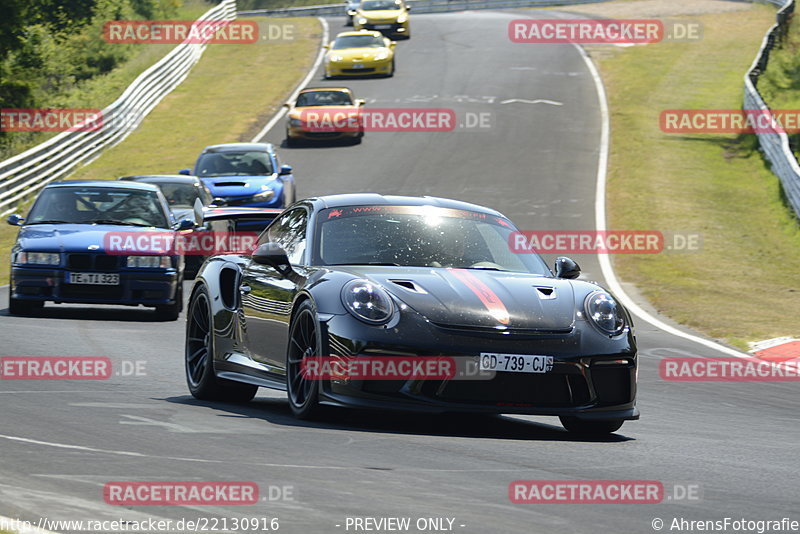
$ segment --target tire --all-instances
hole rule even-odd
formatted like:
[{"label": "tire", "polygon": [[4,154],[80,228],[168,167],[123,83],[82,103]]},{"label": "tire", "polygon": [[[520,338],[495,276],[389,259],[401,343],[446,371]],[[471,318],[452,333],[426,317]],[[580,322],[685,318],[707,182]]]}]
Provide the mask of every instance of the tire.
[{"label": "tire", "polygon": [[156,306],[156,313],[160,320],[165,321],[174,321],[178,319],[183,308],[183,282],[180,278],[175,296],[174,303],[170,304]]},{"label": "tire", "polygon": [[623,425],[624,420],[620,419],[600,420],[590,420],[569,416],[560,416],[560,420],[562,424],[569,432],[582,435],[606,435],[616,432]]},{"label": "tire", "polygon": [[286,138],[286,146],[290,148],[292,148],[298,146],[298,140],[293,138],[289,136],[288,132],[287,131]]},{"label": "tire", "polygon": [[319,398],[319,382],[303,378],[301,371],[301,363],[303,358],[311,356],[320,356],[321,336],[314,306],[307,300],[300,305],[290,326],[289,343],[287,350],[287,394],[291,411],[297,419],[312,419],[321,415],[321,408],[318,402]]},{"label": "tire", "polygon": [[250,384],[242,384],[217,378],[213,366],[213,345],[212,319],[209,296],[206,287],[201,285],[194,294],[188,308],[185,347],[185,371],[188,388],[193,397],[202,400],[215,400],[233,402],[246,402],[251,400],[256,394],[258,387]]},{"label": "tire", "polygon": [[11,287],[9,290],[8,312],[12,315],[31,315],[44,307],[44,301],[31,301],[18,299],[11,297]]}]

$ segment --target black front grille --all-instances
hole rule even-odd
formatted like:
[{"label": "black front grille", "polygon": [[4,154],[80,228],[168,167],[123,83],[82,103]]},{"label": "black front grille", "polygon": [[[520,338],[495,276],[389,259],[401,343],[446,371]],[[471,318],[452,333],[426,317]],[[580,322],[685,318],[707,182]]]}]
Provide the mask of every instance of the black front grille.
[{"label": "black front grille", "polygon": [[357,69],[342,69],[342,72],[348,73],[352,73],[356,74],[361,73],[365,74],[372,73],[376,70],[373,68],[359,68]]},{"label": "black front grille", "polygon": [[613,405],[626,403],[631,401],[632,393],[631,387],[635,371],[632,365],[609,365],[607,366],[591,366],[591,373],[592,380],[599,402],[603,404]]},{"label": "black front grille", "polygon": [[63,284],[60,293],[63,298],[78,298],[108,300],[117,300],[122,298],[123,292],[123,286],[93,285],[81,285]]},{"label": "black front grille", "polygon": [[492,380],[476,381],[454,380],[447,383],[442,391],[438,393],[441,381],[427,381],[423,387],[425,395],[445,401],[500,406],[524,406],[563,407],[580,406],[588,403],[590,398],[587,381],[579,374],[558,374],[508,373],[498,372]]},{"label": "black front grille", "polygon": [[119,267],[119,260],[120,256],[115,255],[99,254],[73,253],[68,255],[67,260],[67,265],[69,269],[77,271],[85,270],[90,271],[94,270],[101,271],[116,271]]}]

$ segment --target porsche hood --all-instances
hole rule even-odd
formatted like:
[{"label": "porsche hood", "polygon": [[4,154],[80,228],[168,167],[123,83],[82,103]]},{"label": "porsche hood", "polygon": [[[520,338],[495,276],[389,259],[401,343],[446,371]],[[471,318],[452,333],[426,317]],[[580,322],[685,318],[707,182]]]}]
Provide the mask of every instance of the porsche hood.
[{"label": "porsche hood", "polygon": [[469,269],[448,269],[396,268],[364,267],[358,269],[360,276],[379,284],[406,304],[437,325],[461,328],[486,328],[551,332],[567,332],[573,328],[576,316],[574,288],[570,281],[523,273]]}]

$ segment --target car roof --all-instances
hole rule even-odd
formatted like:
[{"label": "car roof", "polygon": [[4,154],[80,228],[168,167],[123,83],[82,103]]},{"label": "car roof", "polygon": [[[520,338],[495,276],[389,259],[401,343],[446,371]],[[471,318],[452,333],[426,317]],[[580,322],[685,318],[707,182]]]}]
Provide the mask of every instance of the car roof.
[{"label": "car roof", "polygon": [[135,175],[131,176],[125,176],[118,178],[118,180],[125,181],[131,181],[143,183],[183,183],[191,185],[196,185],[202,183],[200,179],[196,176],[176,175]]},{"label": "car roof", "polygon": [[308,199],[317,209],[357,206],[389,205],[394,206],[429,206],[470,211],[488,214],[488,215],[504,217],[501,213],[495,210],[467,202],[443,198],[427,196],[419,197],[411,196],[383,195],[375,193],[356,193],[352,194],[342,194],[321,196]]},{"label": "car roof", "polygon": [[133,189],[153,191],[160,191],[157,185],[142,182],[124,181],[96,180],[94,181],[75,181],[55,182],[47,185],[46,188],[76,188],[89,186],[113,189]]},{"label": "car roof", "polygon": [[338,91],[347,92],[352,94],[352,89],[345,87],[308,87],[301,90],[298,94],[301,94],[306,92],[325,91]]},{"label": "car roof", "polygon": [[213,153],[236,152],[248,151],[269,152],[273,152],[273,145],[269,143],[227,143],[225,144],[211,145],[204,148],[203,153]]},{"label": "car roof", "polygon": [[356,36],[360,35],[369,34],[377,36],[382,36],[381,32],[376,31],[366,30],[360,30],[356,31],[347,31],[339,33],[336,36],[337,38],[343,36]]}]

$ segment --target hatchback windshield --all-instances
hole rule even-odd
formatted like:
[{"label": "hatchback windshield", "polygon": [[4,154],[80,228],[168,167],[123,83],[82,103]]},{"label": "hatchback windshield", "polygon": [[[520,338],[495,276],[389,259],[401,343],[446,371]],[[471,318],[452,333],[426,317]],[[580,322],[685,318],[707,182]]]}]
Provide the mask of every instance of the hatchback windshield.
[{"label": "hatchback windshield", "polygon": [[220,176],[266,176],[274,172],[267,152],[248,151],[242,152],[205,153],[201,156],[197,165],[196,175],[201,177]]},{"label": "hatchback windshield", "polygon": [[550,275],[549,270],[537,254],[516,254],[509,249],[509,237],[515,229],[507,219],[482,213],[425,206],[361,206],[324,210],[320,212],[316,263],[324,265],[368,264],[483,269]]},{"label": "hatchback windshield", "polygon": [[25,224],[63,223],[96,224],[112,224],[142,226],[151,226],[165,228],[169,227],[169,222],[155,191],[148,191],[99,187],[55,187],[44,190],[35,203],[27,219]]},{"label": "hatchback windshield", "polygon": [[366,11],[387,10],[396,10],[401,9],[402,5],[400,1],[396,0],[364,0],[361,5],[361,9]]},{"label": "hatchback windshield", "polygon": [[359,48],[385,47],[384,37],[373,35],[350,35],[337,37],[332,48],[333,50]]}]

